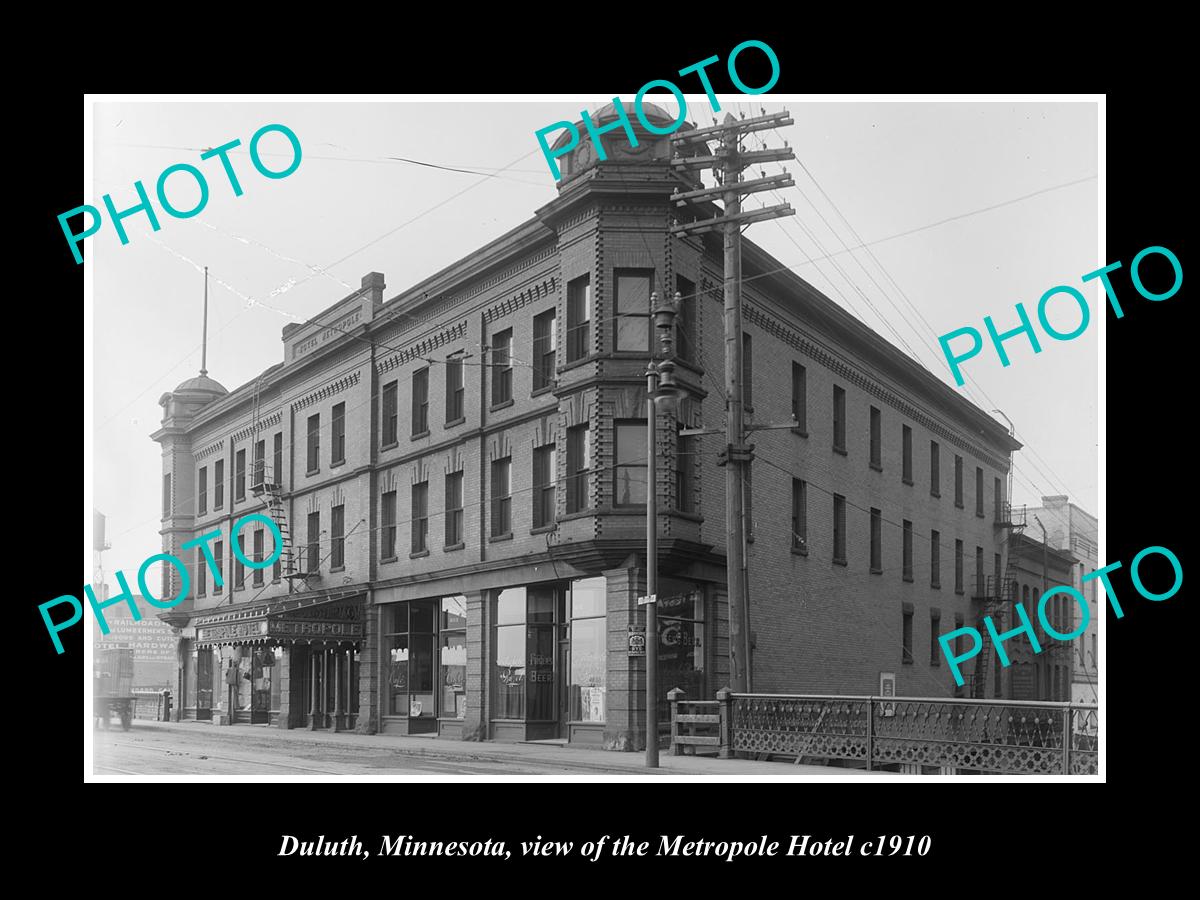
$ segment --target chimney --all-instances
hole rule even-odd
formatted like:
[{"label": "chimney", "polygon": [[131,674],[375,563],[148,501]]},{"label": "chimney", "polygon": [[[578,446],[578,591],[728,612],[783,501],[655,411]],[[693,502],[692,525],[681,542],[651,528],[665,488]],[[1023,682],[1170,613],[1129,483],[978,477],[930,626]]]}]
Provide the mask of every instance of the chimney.
[{"label": "chimney", "polygon": [[372,312],[376,311],[382,306],[385,283],[384,274],[376,272],[370,272],[362,278],[362,287],[365,291],[369,291],[369,295],[372,303]]}]

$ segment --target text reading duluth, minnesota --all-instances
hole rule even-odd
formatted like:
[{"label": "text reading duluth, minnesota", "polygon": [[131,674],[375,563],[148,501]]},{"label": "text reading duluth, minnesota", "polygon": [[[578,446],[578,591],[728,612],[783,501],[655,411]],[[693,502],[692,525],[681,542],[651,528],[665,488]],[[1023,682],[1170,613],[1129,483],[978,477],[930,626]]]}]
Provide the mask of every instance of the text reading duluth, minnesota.
[{"label": "text reading duluth, minnesota", "polygon": [[[595,840],[578,843],[543,840],[539,835],[535,841],[520,842],[521,856],[548,857],[580,856],[596,862],[601,856],[620,857],[670,856],[679,857],[708,857],[732,861],[738,857],[887,855],[924,856],[930,851],[930,836],[880,835],[857,842],[854,834],[840,840],[815,838],[809,835],[790,835],[787,850],[781,853],[782,843],[763,835],[753,841],[714,841],[702,839],[687,840],[684,836],[661,836],[652,851],[652,841],[635,841],[628,836],[615,838],[605,835]],[[381,837],[378,856],[483,856],[510,859],[512,854],[503,841],[422,841],[406,835]],[[372,854],[355,835],[339,840],[329,840],[322,834],[314,841],[301,841],[296,836],[284,834],[279,856],[356,856],[367,860]]]}]

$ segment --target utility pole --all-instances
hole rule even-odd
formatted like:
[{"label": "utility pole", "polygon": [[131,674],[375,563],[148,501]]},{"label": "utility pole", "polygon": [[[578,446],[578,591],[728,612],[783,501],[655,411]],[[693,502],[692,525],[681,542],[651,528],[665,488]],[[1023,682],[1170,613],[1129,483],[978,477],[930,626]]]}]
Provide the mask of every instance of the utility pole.
[{"label": "utility pole", "polygon": [[720,216],[671,226],[670,234],[691,235],[720,230],[723,234],[724,270],[724,326],[726,414],[726,446],[721,455],[726,471],[726,561],[730,622],[730,687],[735,694],[751,690],[750,648],[748,594],[745,567],[744,486],[746,471],[752,459],[753,446],[745,443],[741,299],[741,228],[755,222],[795,214],[788,202],[746,213],[741,210],[741,196],[794,184],[788,173],[742,182],[742,172],[753,163],[794,159],[791,148],[742,151],[741,140],[748,133],[794,124],[787,111],[740,120],[727,113],[723,124],[674,134],[671,139],[675,148],[701,140],[720,140],[720,146],[713,155],[672,158],[672,166],[683,169],[713,169],[718,186],[673,194],[677,207],[719,199],[724,207]]}]

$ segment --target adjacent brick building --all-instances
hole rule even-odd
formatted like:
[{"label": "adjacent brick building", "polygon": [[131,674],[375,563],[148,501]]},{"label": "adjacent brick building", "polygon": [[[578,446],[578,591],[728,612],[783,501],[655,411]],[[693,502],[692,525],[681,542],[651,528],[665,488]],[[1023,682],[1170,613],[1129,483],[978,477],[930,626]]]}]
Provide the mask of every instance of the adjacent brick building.
[{"label": "adjacent brick building", "polygon": [[[681,292],[676,374],[685,396],[658,416],[660,704],[671,687],[708,698],[727,682],[728,656],[722,437],[677,435],[680,429],[723,426],[722,258],[719,237],[670,237],[671,194],[682,182],[668,165],[669,141],[641,129],[634,149],[617,130],[604,136],[609,160],[599,163],[587,141],[566,158],[558,197],[522,225],[389,300],[379,272],[306,324],[283,329],[283,361],[231,393],[204,375],[163,396],[163,550],[218,529],[226,583],[218,594],[197,547],[185,553],[192,577],[186,600],[164,615],[180,633],[181,716],[304,727],[416,732],[468,739],[562,738],[622,750],[644,746],[644,657],[629,654],[645,583],[645,369],[650,350],[649,294]],[[890,672],[901,695],[947,696],[955,690],[935,637],[978,617],[975,583],[1000,578],[1005,537],[1003,484],[1016,444],[1002,427],[749,241],[743,255],[749,423],[795,425],[755,433],[747,537],[754,690],[872,694]],[[281,523],[288,543],[278,566],[238,575],[228,533],[233,521],[254,511]],[[259,521],[245,528],[246,556],[272,553],[271,532]],[[616,116],[611,105],[593,118],[602,125]],[[647,105],[660,126],[674,119]]]}]

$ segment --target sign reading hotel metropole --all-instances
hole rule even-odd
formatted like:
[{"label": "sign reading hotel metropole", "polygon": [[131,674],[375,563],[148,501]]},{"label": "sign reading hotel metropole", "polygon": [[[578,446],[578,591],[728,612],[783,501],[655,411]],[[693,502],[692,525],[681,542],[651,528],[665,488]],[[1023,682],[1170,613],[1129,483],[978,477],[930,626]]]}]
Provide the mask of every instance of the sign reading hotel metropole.
[{"label": "sign reading hotel metropole", "polygon": [[[1082,593],[1071,586],[1059,585],[1045,591],[1038,602],[1037,615],[1045,635],[1060,641],[1071,641],[1083,634],[1089,625],[1091,614],[1088,604]],[[1130,578],[1137,592],[1146,599],[1157,602],[1167,600],[1180,590],[1183,576],[1181,563],[1173,552],[1163,546],[1150,546],[1138,553],[1130,563]],[[974,627],[963,627],[938,637],[943,653],[950,665],[957,685],[961,686],[965,683],[958,664],[979,655],[983,645],[982,634]],[[1036,655],[1042,648],[1023,605],[1017,602],[1012,606],[1021,622],[1020,626],[1003,633],[998,633],[991,616],[984,616],[983,623],[991,638],[1002,667],[1007,668],[1011,662],[1003,646],[1004,642],[1024,633]],[[1170,589],[1162,593],[1155,593],[1147,590],[1140,577],[1139,567],[1144,558],[1151,554],[1161,555],[1168,559],[1174,572],[1174,583]],[[1046,618],[1045,610],[1048,600],[1059,594],[1069,594],[1081,610],[1080,623],[1074,631],[1067,633],[1058,632]],[[1124,617],[1124,612],[1109,578],[1109,573],[1123,566],[1119,560],[1082,576],[1082,582],[1099,579],[1118,620]],[[973,646],[961,655],[951,654],[951,647],[960,635],[972,637]]]},{"label": "sign reading hotel metropole", "polygon": [[[1042,295],[1037,306],[1037,317],[1042,328],[1049,337],[1059,341],[1073,340],[1086,332],[1091,316],[1087,301],[1080,291],[1070,286],[1060,285],[1051,288]],[[1134,287],[1141,296],[1150,301],[1163,301],[1175,295],[1182,287],[1182,267],[1175,254],[1163,246],[1152,246],[1144,249],[1133,258],[1128,272]],[[981,353],[984,345],[982,336],[976,328],[968,326],[941,335],[938,340],[959,388],[965,384],[960,365]],[[1011,364],[1003,343],[1024,333],[1028,339],[1035,355],[1043,351],[1028,313],[1021,302],[1014,306],[1020,325],[1002,333],[998,332],[991,316],[984,316],[983,323],[1003,368]],[[1163,256],[1170,264],[1174,277],[1173,285],[1165,292],[1157,293],[1149,290],[1142,281],[1140,267],[1149,255]],[[1059,295],[1067,295],[1079,306],[1081,317],[1079,324],[1071,331],[1058,331],[1051,325],[1046,312],[1050,300]],[[1080,277],[1084,283],[1097,279],[1101,281],[1117,319],[1124,318],[1124,312],[1109,276],[1114,271],[1123,267],[1119,260]],[[972,346],[961,353],[951,353],[950,341],[963,336],[971,337]]]},{"label": "sign reading hotel metropole", "polygon": [[[187,163],[176,163],[163,170],[157,178],[156,193],[160,204],[167,214],[175,218],[186,219],[197,215],[206,207],[209,197],[209,188],[203,173],[196,167]],[[302,152],[300,143],[293,130],[281,124],[268,124],[258,129],[249,142],[249,155],[256,170],[264,177],[275,180],[284,178],[295,172],[301,162]],[[101,229],[104,220],[99,208],[86,203],[56,217],[78,265],[83,259],[78,246],[81,241],[95,234]],[[140,203],[121,211],[117,210],[110,194],[103,195],[102,200],[122,245],[129,244],[129,238],[121,221],[139,212],[145,212],[153,231],[159,231],[161,227],[153,205],[140,179],[133,186]],[[279,132],[287,138],[292,147],[293,161],[281,171],[269,170],[261,160],[258,146],[261,139],[270,132]],[[166,193],[166,180],[177,172],[187,172],[195,181],[199,190],[199,199],[191,210],[176,209],[168,199]],[[228,153],[242,144],[238,138],[200,153],[201,161],[219,158],[235,197],[240,197],[244,192]],[[92,216],[92,223],[77,234],[72,232],[66,220],[81,213]]]},{"label": "sign reading hotel metropole", "polygon": [[[675,132],[683,122],[687,112],[687,104],[681,89],[672,82],[664,79],[655,79],[644,84],[637,92],[634,103],[635,114],[644,128],[654,135],[666,135]],[[727,69],[731,81],[738,90],[747,95],[759,95],[771,89],[779,79],[780,67],[777,55],[764,41],[748,40],[736,46],[728,56]],[[567,154],[579,144],[580,133],[572,122],[559,121],[536,131],[535,135],[554,179],[559,180],[562,175],[555,160]],[[617,96],[612,101],[617,120],[602,127],[597,127],[586,110],[581,111],[580,116],[593,145],[598,161],[605,161],[607,157],[600,135],[620,128],[624,130],[631,148],[639,147],[638,140],[623,104]],[[665,89],[673,95],[679,106],[678,118],[668,127],[664,128],[649,122],[644,114],[643,101],[646,93],[656,87]],[[768,82],[759,88],[748,87],[738,75],[736,64],[737,56],[749,47],[763,51],[770,63],[773,72]],[[709,66],[719,62],[719,56],[714,55],[678,71],[680,76],[696,73],[706,93],[713,112],[719,112],[721,108],[705,69]],[[555,152],[547,142],[545,134],[560,129],[567,129],[571,135],[569,142]]]},{"label": "sign reading hotel metropole", "polygon": [[[190,588],[190,577],[186,564],[176,556],[161,552],[146,559],[138,570],[137,580],[141,595],[152,607],[169,610],[187,598]],[[282,536],[276,524],[267,516],[254,512],[243,517],[233,525],[230,535],[231,545],[236,558],[250,570],[264,569],[274,564],[282,555]],[[63,595],[40,605],[38,608],[58,654],[65,652],[58,633],[79,623],[84,615],[81,601],[73,595]],[[91,586],[85,585],[83,590],[97,620],[102,635],[109,635],[110,628],[102,610],[123,601],[128,605],[133,622],[140,621],[142,617],[123,572],[119,570],[114,575],[122,592],[109,599],[98,601]],[[246,557],[240,547],[240,533],[243,526],[251,522],[261,522],[272,532],[274,550],[268,558],[257,562]],[[151,565],[159,561],[174,567],[179,573],[180,588],[178,594],[172,598],[155,599],[146,584],[146,574]],[[220,587],[225,583],[213,554],[210,543],[222,537],[221,531],[217,529],[182,544],[181,549],[199,548],[213,576],[215,586]],[[56,623],[51,619],[50,610],[57,605],[71,605],[74,611],[69,619]]]}]

